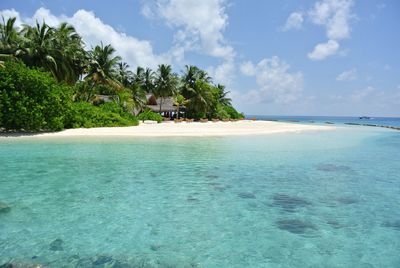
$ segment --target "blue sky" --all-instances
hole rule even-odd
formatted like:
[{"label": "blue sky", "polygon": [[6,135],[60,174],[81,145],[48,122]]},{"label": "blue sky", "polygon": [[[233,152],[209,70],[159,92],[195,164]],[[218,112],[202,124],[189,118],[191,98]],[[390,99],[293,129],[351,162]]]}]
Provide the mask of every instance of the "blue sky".
[{"label": "blue sky", "polygon": [[139,65],[155,68],[159,63],[169,63],[177,73],[187,64],[196,65],[208,71],[216,81],[226,85],[236,107],[247,114],[292,115],[351,115],[400,116],[400,37],[398,29],[400,22],[400,2],[396,0],[303,0],[250,1],[238,0],[126,0],[102,1],[86,0],[74,1],[1,0],[0,11],[4,17],[18,16],[18,24],[44,20],[54,26],[63,20],[71,23],[83,37],[89,48],[101,41],[112,44],[120,55],[134,68]]}]

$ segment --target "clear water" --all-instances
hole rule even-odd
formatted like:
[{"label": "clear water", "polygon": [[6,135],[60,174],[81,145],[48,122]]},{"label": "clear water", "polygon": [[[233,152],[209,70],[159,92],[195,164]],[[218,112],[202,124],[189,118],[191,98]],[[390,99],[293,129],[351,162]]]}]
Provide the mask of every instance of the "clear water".
[{"label": "clear water", "polygon": [[361,119],[358,117],[347,117],[341,116],[343,117],[321,116],[273,116],[275,115],[268,116],[262,115],[264,116],[253,116],[249,115],[248,118],[252,118],[254,117],[261,120],[269,120],[286,121],[304,123],[308,123],[325,124],[328,122],[341,125],[345,125],[346,123],[361,124],[361,125],[366,124],[370,124],[374,125],[385,126],[400,127],[400,117],[371,117],[368,119]]},{"label": "clear water", "polygon": [[12,209],[7,212],[0,212],[0,264],[8,262],[39,263],[52,267],[309,267],[400,267],[400,132],[374,128],[342,128],[327,132],[244,137],[95,140],[0,140],[0,202],[7,203]]}]

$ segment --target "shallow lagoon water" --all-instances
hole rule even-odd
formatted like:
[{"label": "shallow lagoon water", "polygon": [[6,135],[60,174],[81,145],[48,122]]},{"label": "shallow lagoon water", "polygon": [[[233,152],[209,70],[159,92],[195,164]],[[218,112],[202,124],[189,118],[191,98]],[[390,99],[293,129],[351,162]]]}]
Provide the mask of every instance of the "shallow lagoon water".
[{"label": "shallow lagoon water", "polygon": [[207,138],[62,139],[4,139],[0,141],[0,201],[9,205],[11,210],[0,213],[0,264],[13,260],[26,263],[40,263],[52,267],[123,267],[129,265],[136,267],[400,267],[400,132],[370,128],[348,127],[330,131],[254,136]]}]

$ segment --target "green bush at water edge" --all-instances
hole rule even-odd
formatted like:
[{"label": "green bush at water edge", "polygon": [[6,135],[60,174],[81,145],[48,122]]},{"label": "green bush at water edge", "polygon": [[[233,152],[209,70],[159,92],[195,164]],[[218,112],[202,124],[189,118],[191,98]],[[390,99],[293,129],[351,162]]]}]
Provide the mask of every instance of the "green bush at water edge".
[{"label": "green bush at water edge", "polygon": [[[243,119],[244,117],[244,115],[243,114],[238,112],[234,107],[230,106],[223,106],[223,110],[228,114],[230,119]],[[222,119],[224,119],[223,117]]]},{"label": "green bush at water edge", "polygon": [[6,62],[4,67],[0,68],[0,129],[11,130],[16,131],[20,130],[27,131],[57,131],[65,128],[92,127],[133,126],[138,124],[136,117],[124,110],[119,104],[114,102],[106,103],[96,106],[87,102],[72,102],[72,88],[66,85],[58,84],[50,74],[37,69],[30,69],[21,63],[13,62]]},{"label": "green bush at water edge", "polygon": [[64,124],[69,110],[72,103],[71,96],[72,93],[70,87],[64,85],[58,84],[50,74],[36,69],[30,69],[21,63],[13,62],[5,62],[4,67],[0,67],[0,127],[9,130],[23,130],[27,131],[50,130],[60,130],[64,128]]},{"label": "green bush at water edge", "polygon": [[68,127],[78,128],[82,127],[86,128],[95,127],[106,127],[129,126],[133,126],[138,125],[138,121],[136,117],[131,114],[126,112],[116,103],[112,102],[106,103],[96,106],[86,102],[76,102],[78,103],[73,103],[72,108],[70,115],[70,122]]},{"label": "green bush at water edge", "polygon": [[157,121],[159,123],[163,121],[163,117],[161,115],[150,110],[145,110],[147,111],[144,111],[138,115],[138,119],[142,121],[146,120],[150,120]]}]

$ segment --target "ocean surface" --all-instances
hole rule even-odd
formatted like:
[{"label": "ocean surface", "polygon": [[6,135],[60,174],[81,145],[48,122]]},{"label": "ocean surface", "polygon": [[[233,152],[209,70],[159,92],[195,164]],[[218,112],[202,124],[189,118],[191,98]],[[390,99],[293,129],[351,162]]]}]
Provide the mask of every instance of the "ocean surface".
[{"label": "ocean surface", "polygon": [[0,139],[0,263],[40,263],[46,267],[280,267],[400,267],[400,132],[383,128],[342,126],[330,131],[235,137],[201,138],[64,139],[34,140]]},{"label": "ocean surface", "polygon": [[260,120],[266,120],[288,122],[302,123],[313,124],[329,124],[348,125],[349,123],[353,125],[363,125],[367,124],[371,125],[384,126],[400,127],[400,117],[348,117],[318,116],[280,116],[272,115],[268,116],[264,115],[250,115],[246,118],[256,118]]}]

